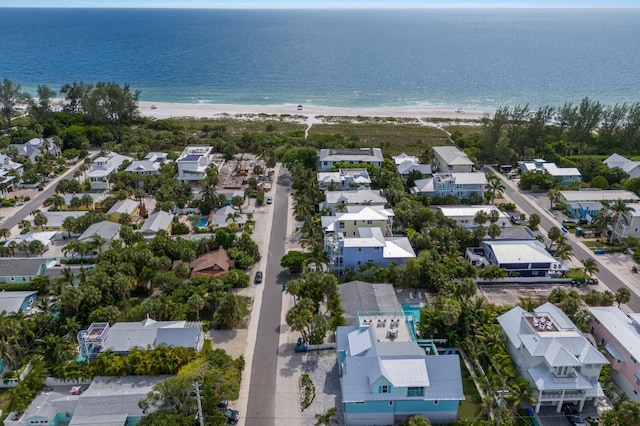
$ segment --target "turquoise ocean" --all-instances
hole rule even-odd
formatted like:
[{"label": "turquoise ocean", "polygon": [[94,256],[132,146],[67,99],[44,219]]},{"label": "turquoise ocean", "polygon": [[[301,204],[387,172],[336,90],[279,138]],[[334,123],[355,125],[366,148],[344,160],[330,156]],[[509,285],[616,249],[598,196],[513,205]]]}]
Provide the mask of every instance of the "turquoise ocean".
[{"label": "turquoise ocean", "polygon": [[8,78],[35,95],[37,85],[46,85],[57,91],[64,83],[113,81],[141,91],[140,100],[160,102],[243,104],[310,104],[347,107],[428,106],[492,110],[499,106],[529,103],[532,107],[577,102],[586,97],[609,104],[640,101],[640,9],[435,9],[413,10],[204,10],[182,9],[25,9],[0,8],[0,79]]}]

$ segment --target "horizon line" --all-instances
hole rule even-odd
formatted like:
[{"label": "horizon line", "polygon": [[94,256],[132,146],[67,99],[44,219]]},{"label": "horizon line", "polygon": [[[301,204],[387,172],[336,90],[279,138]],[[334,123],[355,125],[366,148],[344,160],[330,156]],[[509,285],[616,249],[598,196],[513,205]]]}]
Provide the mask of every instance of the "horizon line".
[{"label": "horizon line", "polygon": [[562,9],[587,9],[591,10],[598,9],[640,9],[640,5],[615,4],[611,5],[508,5],[501,4],[491,5],[467,5],[463,4],[457,5],[396,5],[390,6],[380,5],[344,6],[332,5],[294,6],[288,5],[284,6],[248,5],[218,6],[195,5],[191,6],[185,5],[167,5],[158,4],[154,5],[120,5],[116,6],[100,5],[59,5],[55,6],[31,5],[0,5],[0,9],[151,9],[174,9],[226,10],[398,10],[461,9],[517,9],[523,10],[528,9],[542,10],[547,9],[557,10]]}]

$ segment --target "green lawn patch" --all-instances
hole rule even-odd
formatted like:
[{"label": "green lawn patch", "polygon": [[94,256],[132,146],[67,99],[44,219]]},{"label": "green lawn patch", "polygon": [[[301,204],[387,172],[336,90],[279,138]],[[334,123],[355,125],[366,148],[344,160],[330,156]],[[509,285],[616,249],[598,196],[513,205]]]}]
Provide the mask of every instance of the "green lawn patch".
[{"label": "green lawn patch", "polygon": [[463,389],[465,400],[461,402],[458,413],[458,419],[473,420],[486,419],[483,408],[482,399],[470,374],[461,357],[460,360],[461,370]]},{"label": "green lawn patch", "polygon": [[0,410],[5,416],[8,412],[8,409],[11,399],[10,389],[3,388],[5,389],[0,389]]}]

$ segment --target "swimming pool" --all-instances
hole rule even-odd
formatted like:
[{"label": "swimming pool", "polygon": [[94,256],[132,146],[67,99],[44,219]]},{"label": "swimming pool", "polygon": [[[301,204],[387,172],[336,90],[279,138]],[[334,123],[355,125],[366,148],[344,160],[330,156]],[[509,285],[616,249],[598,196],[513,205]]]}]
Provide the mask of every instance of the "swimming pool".
[{"label": "swimming pool", "polygon": [[198,227],[204,228],[205,227],[208,225],[208,220],[206,216],[201,216],[198,222]]},{"label": "swimming pool", "polygon": [[406,317],[412,316],[414,322],[417,323],[420,321],[420,313],[421,307],[418,305],[402,305],[402,309]]}]

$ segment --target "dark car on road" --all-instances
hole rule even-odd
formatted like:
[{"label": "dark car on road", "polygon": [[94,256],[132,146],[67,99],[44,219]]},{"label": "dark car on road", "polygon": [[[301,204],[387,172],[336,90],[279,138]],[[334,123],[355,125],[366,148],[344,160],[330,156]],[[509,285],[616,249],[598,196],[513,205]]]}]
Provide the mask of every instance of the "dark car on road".
[{"label": "dark car on road", "polygon": [[517,225],[521,225],[522,223],[522,221],[518,218],[514,216],[511,216],[510,219],[511,223]]},{"label": "dark car on road", "polygon": [[262,283],[263,279],[263,274],[261,271],[257,271],[254,278],[254,283],[257,284],[258,284]]}]

